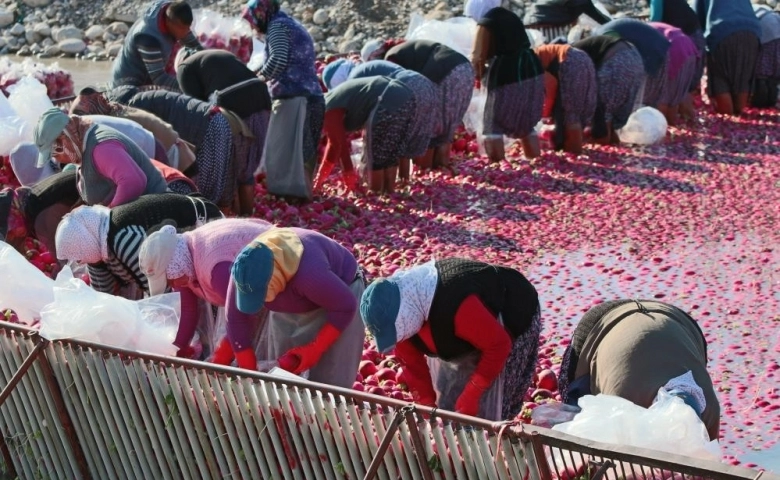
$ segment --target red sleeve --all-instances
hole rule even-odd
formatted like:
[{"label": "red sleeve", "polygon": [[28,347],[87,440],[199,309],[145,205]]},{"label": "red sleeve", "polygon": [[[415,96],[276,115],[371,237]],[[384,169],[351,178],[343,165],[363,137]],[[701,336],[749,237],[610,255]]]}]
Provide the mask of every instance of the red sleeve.
[{"label": "red sleeve", "polygon": [[430,372],[425,355],[409,341],[407,340],[396,344],[395,351],[396,358],[404,367],[402,379],[412,394],[415,402],[429,406],[434,406],[436,401],[436,395],[432,383]]},{"label": "red sleeve", "polygon": [[543,118],[551,118],[553,115],[553,111],[558,89],[558,81],[551,73],[544,73],[545,89],[545,96],[543,108]]},{"label": "red sleeve", "polygon": [[512,340],[508,333],[495,317],[484,305],[477,295],[470,295],[461,304],[455,315],[455,335],[471,344],[481,352],[480,360],[473,375],[480,377],[489,383],[493,382],[502,371],[512,348]]}]

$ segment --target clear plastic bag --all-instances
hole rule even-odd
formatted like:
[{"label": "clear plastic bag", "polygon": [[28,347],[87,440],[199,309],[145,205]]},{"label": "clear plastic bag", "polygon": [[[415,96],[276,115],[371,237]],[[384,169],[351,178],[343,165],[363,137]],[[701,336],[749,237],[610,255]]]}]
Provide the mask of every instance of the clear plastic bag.
[{"label": "clear plastic bag", "polygon": [[717,440],[710,442],[706,427],[694,410],[685,404],[681,399],[671,395],[661,388],[655,403],[646,409],[620,397],[606,395],[584,396],[579,401],[582,412],[576,415],[572,421],[553,426],[554,430],[580,437],[601,442],[649,449],[709,460],[721,461],[720,449]]},{"label": "clear plastic bag", "polygon": [[98,343],[120,348],[163,355],[175,355],[177,350],[173,343],[178,328],[180,313],[180,298],[178,293],[161,295],[137,301],[128,300],[121,297],[99,292],[86,285],[82,280],[73,277],[69,268],[65,267],[58,276],[53,286],[53,301],[45,306],[40,313],[40,335],[50,340],[69,338]]},{"label": "clear plastic bag", "polygon": [[655,144],[661,141],[665,138],[668,126],[666,119],[662,113],[654,108],[645,106],[632,113],[627,123],[618,133],[621,142],[638,145],[650,145]]},{"label": "clear plastic bag", "polygon": [[16,83],[8,88],[9,96],[8,98],[9,102],[20,118],[22,118],[27,125],[24,134],[24,140],[32,140],[33,130],[37,124],[40,117],[44,112],[54,107],[53,102],[48,98],[47,87],[30,75],[26,75]]},{"label": "clear plastic bag", "polygon": [[[437,398],[437,406],[443,410],[455,411],[455,406],[458,399],[475,370],[480,357],[479,353],[473,353],[455,361],[443,361],[437,358],[428,357],[428,364],[431,374],[432,381]],[[503,385],[504,373],[502,373],[485,393],[481,396],[478,417],[495,421],[501,420],[503,397]]]},{"label": "clear plastic bag", "polygon": [[407,35],[405,40],[428,40],[441,43],[455,50],[468,58],[471,56],[476,30],[476,22],[472,19],[464,17],[457,17],[449,19],[445,21],[431,20],[423,20],[419,14],[414,14],[411,19]]},{"label": "clear plastic bag", "polygon": [[557,402],[552,402],[539,405],[531,412],[531,424],[547,428],[551,428],[559,424],[571,421],[581,410],[579,407]]},{"label": "clear plastic bag", "polygon": [[0,309],[9,309],[15,312],[20,322],[31,325],[41,317],[41,312],[45,306],[54,300],[54,294],[53,290],[54,282],[33,265],[17,251],[5,242],[0,241]]},{"label": "clear plastic bag", "polygon": [[[474,372],[480,359],[480,352],[475,352],[452,361],[443,361],[437,358],[428,357],[428,364],[434,389],[436,393],[438,408],[455,412],[455,406],[458,399]],[[503,387],[505,372],[501,372],[488,390],[484,392],[480,400],[478,417],[489,420],[498,421],[502,420],[503,394]],[[499,314],[499,322],[503,322]]]}]

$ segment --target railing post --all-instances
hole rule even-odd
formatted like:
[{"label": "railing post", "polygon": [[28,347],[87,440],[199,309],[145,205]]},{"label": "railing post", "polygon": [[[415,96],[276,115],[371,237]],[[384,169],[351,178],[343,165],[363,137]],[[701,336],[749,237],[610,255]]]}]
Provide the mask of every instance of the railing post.
[{"label": "railing post", "polygon": [[425,480],[433,480],[434,478],[426,457],[419,430],[413,414],[415,408],[413,407],[407,409],[405,408],[401,411],[405,410],[404,414],[408,425],[411,431],[412,440],[419,466]]},{"label": "railing post", "polygon": [[0,407],[1,407],[30,368],[42,351],[45,346],[45,341],[39,341],[25,359],[22,364],[13,376],[9,382],[0,393]]},{"label": "railing post", "polygon": [[85,455],[77,436],[70,416],[66,407],[61,388],[57,382],[51,365],[46,355],[41,355],[40,364],[43,376],[55,405],[56,411],[72,451],[75,456],[76,463],[80,474],[83,479],[87,480],[91,479],[91,475],[88,466]]},{"label": "railing post", "polygon": [[385,452],[387,451],[398,428],[401,422],[405,419],[403,410],[410,407],[404,407],[401,409],[396,411],[388,428],[384,435],[367,471],[364,480],[372,480],[375,478],[382,463]]}]

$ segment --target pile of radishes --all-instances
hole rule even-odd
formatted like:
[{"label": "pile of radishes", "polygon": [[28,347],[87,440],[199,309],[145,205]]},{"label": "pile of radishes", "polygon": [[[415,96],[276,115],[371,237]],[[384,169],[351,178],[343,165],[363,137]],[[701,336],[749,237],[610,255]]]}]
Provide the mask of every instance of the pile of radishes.
[{"label": "pile of radishes", "polygon": [[[539,404],[560,399],[555,374],[575,326],[586,310],[600,302],[620,298],[654,298],[678,305],[699,321],[707,337],[710,370],[721,402],[722,428],[721,442],[731,463],[738,463],[743,452],[771,447],[780,437],[780,316],[780,299],[777,295],[780,234],[780,146],[774,134],[780,126],[780,112],[751,110],[740,119],[713,115],[700,103],[697,123],[671,128],[665,144],[637,149],[624,146],[587,145],[582,156],[548,151],[530,161],[523,158],[519,144],[507,141],[507,160],[493,165],[480,155],[476,138],[461,129],[454,138],[452,168],[419,174],[386,198],[369,194],[344,196],[341,178],[336,171],[311,203],[293,205],[267,194],[262,175],[256,188],[256,216],[279,224],[315,229],[351,248],[370,280],[419,263],[455,255],[515,267],[532,281],[540,295],[543,331],[536,374],[519,416],[524,422]],[[381,356],[368,339],[354,388],[408,401],[412,398],[400,379],[402,368],[393,356]],[[31,240],[27,248],[29,258],[44,271],[51,271],[53,259]],[[7,185],[15,183],[4,159],[0,182]]]},{"label": "pile of radishes", "polygon": [[45,65],[41,63],[37,63],[30,59],[25,59],[22,63],[13,62],[7,58],[0,60],[0,90],[8,97],[8,87],[16,83],[24,76],[30,75],[46,86],[49,98],[54,99],[62,98],[70,96],[74,94],[74,84],[70,73],[60,68],[58,64]]}]

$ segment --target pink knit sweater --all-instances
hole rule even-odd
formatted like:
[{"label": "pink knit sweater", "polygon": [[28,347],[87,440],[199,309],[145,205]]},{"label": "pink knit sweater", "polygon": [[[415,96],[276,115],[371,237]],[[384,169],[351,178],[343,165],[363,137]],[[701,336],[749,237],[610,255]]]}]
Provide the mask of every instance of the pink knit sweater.
[{"label": "pink knit sweater", "polygon": [[257,219],[237,219],[233,218],[213,221],[194,230],[183,234],[187,241],[193,262],[195,277],[191,278],[187,286],[177,289],[181,296],[181,319],[179,329],[174,344],[180,347],[188,345],[194,336],[198,321],[197,299],[200,298],[215,306],[226,307],[228,323],[233,315],[244,315],[233,305],[226,305],[227,289],[230,276],[230,267],[240,251],[260,234],[273,227],[270,223]]}]

